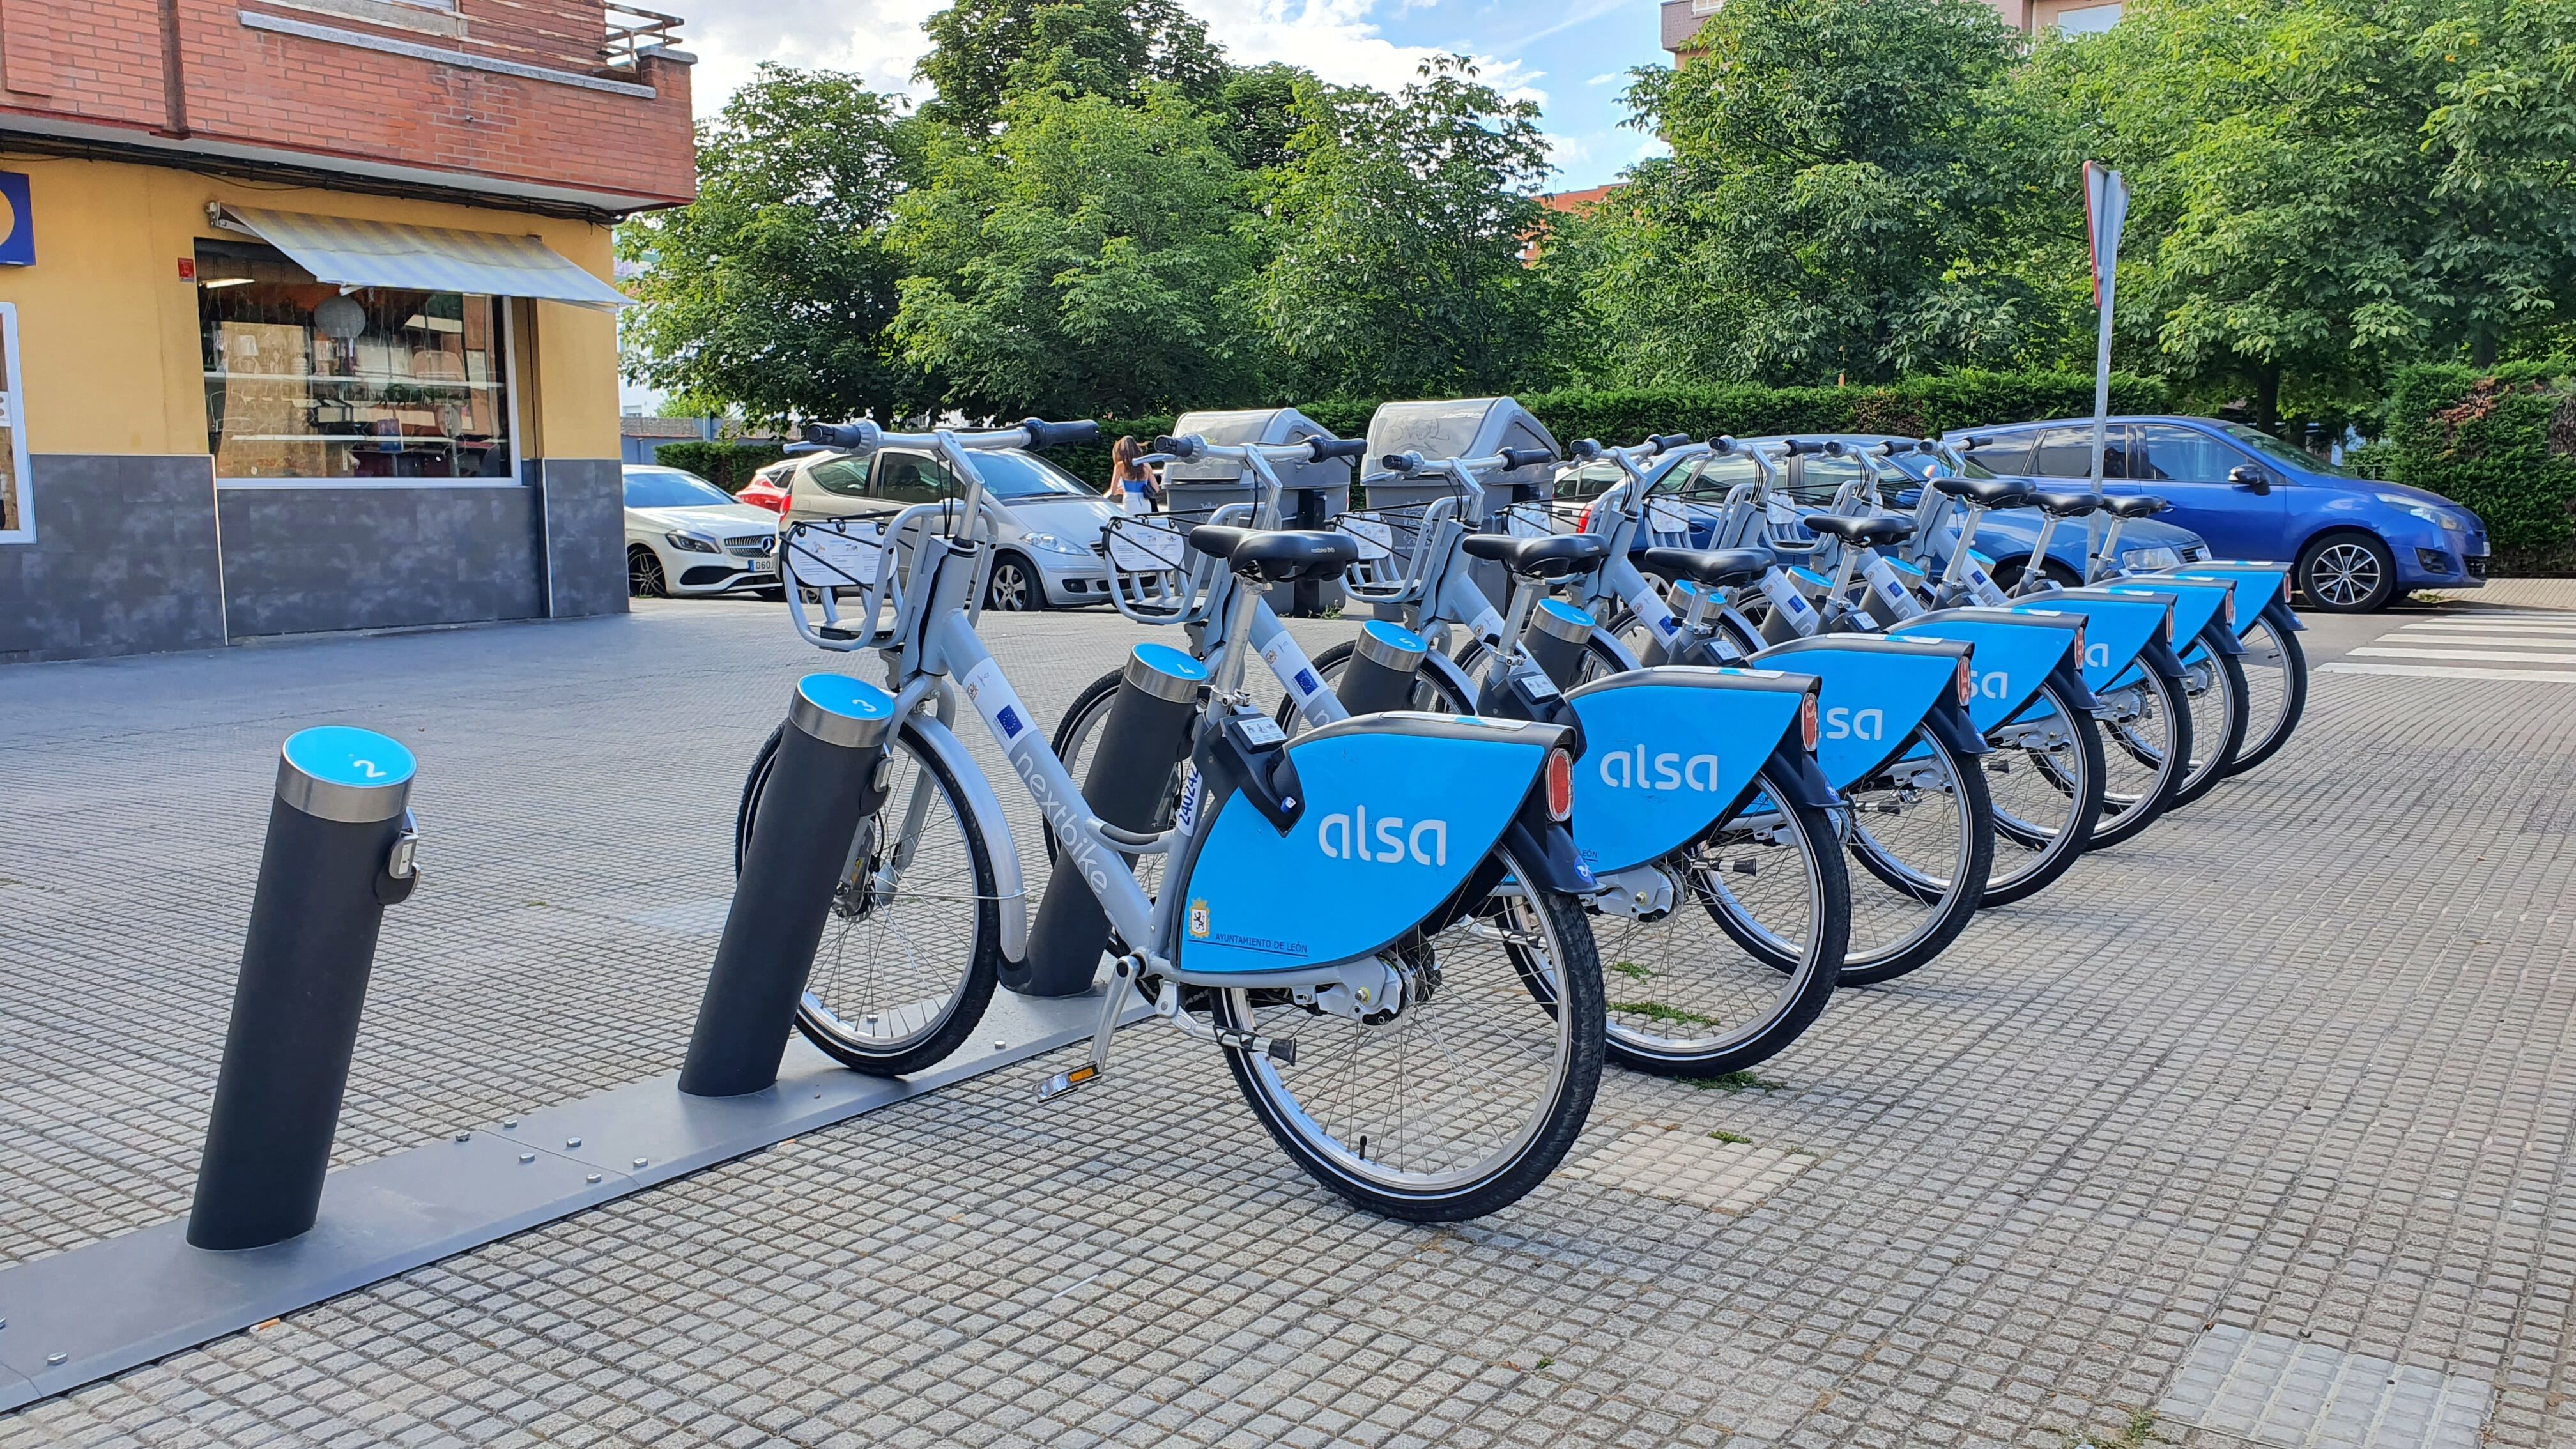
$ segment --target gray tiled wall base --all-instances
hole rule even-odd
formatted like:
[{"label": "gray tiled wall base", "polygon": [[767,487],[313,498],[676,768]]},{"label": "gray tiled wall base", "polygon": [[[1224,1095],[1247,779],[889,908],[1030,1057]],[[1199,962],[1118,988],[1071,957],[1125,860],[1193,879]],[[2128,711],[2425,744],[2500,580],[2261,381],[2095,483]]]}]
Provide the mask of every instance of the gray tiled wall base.
[{"label": "gray tiled wall base", "polygon": [[[517,1118],[512,1127],[478,1123],[462,1135],[341,1169],[327,1179],[318,1226],[288,1243],[242,1252],[207,1252],[186,1245],[184,1217],[0,1271],[0,1412],[63,1392],[435,1261],[866,1112],[928,1093],[1088,1038],[1101,1008],[1095,993],[1047,1001],[998,993],[973,1038],[946,1063],[906,1080],[847,1072],[798,1038],[791,1040],[777,1087],[725,1100],[679,1094],[676,1072]],[[1140,1000],[1128,1019],[1147,1014]]]}]

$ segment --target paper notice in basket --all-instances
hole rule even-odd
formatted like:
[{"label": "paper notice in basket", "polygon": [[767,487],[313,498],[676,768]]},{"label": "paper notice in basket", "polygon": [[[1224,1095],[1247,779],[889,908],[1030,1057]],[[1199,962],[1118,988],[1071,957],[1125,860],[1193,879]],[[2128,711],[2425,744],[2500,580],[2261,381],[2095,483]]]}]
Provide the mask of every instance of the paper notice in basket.
[{"label": "paper notice in basket", "polygon": [[1648,502],[1646,511],[1648,530],[1655,535],[1688,535],[1690,528],[1690,515],[1683,505],[1673,501],[1657,499]]},{"label": "paper notice in basket", "polygon": [[1552,536],[1557,531],[1553,526],[1546,504],[1514,505],[1505,512],[1506,531],[1513,537],[1528,538],[1540,538]]},{"label": "paper notice in basket", "polygon": [[1160,572],[1181,570],[1187,567],[1184,536],[1176,530],[1150,523],[1121,521],[1111,525],[1104,531],[1110,559],[1116,568],[1125,572]]},{"label": "paper notice in basket", "polygon": [[1348,514],[1339,519],[1338,527],[1359,541],[1361,561],[1393,557],[1393,528],[1382,519],[1370,514]]},{"label": "paper notice in basket", "polygon": [[885,525],[853,519],[823,523],[799,523],[790,529],[786,543],[787,561],[796,581],[816,587],[869,587],[877,582],[885,554]]}]

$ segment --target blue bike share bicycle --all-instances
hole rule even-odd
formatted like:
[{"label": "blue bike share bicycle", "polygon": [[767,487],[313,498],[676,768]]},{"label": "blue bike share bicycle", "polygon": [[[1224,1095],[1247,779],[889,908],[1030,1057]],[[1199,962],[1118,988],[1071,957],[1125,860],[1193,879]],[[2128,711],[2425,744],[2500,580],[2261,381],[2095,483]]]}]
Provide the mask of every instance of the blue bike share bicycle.
[{"label": "blue bike share bicycle", "polygon": [[[1234,578],[1185,556],[1181,532],[1164,522],[1122,518],[1107,531],[1121,610],[1142,622],[1183,626],[1201,658],[1218,667],[1250,650],[1280,683],[1277,720],[1286,732],[1330,732],[1353,711],[1410,706],[1451,714],[1560,724],[1578,732],[1584,749],[1574,776],[1573,841],[1597,885],[1580,900],[1601,940],[1609,978],[1608,1053],[1624,1066],[1693,1077],[1733,1071],[1775,1055],[1810,1024],[1833,989],[1847,939],[1847,880],[1837,843],[1838,802],[1813,765],[1816,681],[1800,674],[1734,669],[1630,670],[1587,680],[1564,640],[1590,624],[1548,591],[1600,563],[1605,545],[1588,538],[1523,539],[1473,532],[1446,500],[1431,506],[1431,525],[1473,599],[1466,662],[1448,656],[1449,619],[1425,617],[1432,639],[1387,620],[1368,623],[1358,638],[1311,659],[1263,599],[1250,601],[1251,628],[1239,637],[1213,627],[1244,607]],[[1233,463],[1252,495],[1210,515],[1262,525],[1275,518],[1282,489],[1278,466],[1355,453],[1365,445],[1318,436],[1294,443],[1218,446],[1187,435],[1156,440],[1156,455],[1179,463]],[[1085,690],[1057,728],[1056,749],[1069,762],[1091,758],[1121,684],[1114,672]],[[1463,579],[1467,559],[1492,562],[1513,582],[1506,615]],[[1464,472],[1545,461],[1536,450],[1461,462]],[[1755,934],[1767,949],[1756,955],[1729,941]],[[1343,537],[1373,548],[1365,520]],[[1186,799],[1187,785],[1174,781],[1167,798]]]},{"label": "blue bike share bicycle", "polygon": [[[993,787],[951,729],[961,699],[973,708],[1044,817],[1062,862],[1053,890],[1077,889],[1105,918],[1115,952],[1089,1059],[1041,1089],[1055,1096],[1103,1077],[1116,1025],[1142,1000],[1163,1021],[1222,1052],[1246,1101],[1280,1146],[1317,1181],[1358,1206],[1410,1221],[1470,1219],[1516,1201],[1555,1168],[1585,1123],[1603,1058],[1603,984],[1583,901],[1593,889],[1562,823],[1572,809],[1573,732],[1552,724],[1393,712],[1359,715],[1289,738],[1241,687],[1261,588],[1343,569],[1358,553],[1347,535],[1218,527],[1197,529],[1187,546],[1234,582],[1213,667],[1159,646],[1139,646],[1124,672],[1136,699],[1180,710],[1167,750],[1190,781],[1171,820],[1155,829],[1122,829],[1094,813],[975,629],[999,519],[975,462],[979,452],[1091,441],[1095,425],[1033,421],[990,431],[889,435],[871,423],[808,427],[809,441],[863,455],[886,443],[933,452],[960,482],[960,495],[886,518],[794,523],[782,535],[782,577],[797,633],[822,650],[880,655],[890,712],[882,807],[856,830],[796,1021],[809,1040],[855,1070],[894,1075],[941,1061],[968,1039],[1005,967],[1023,962],[1031,937],[1019,859]],[[762,806],[778,735],[751,767],[739,812],[743,840]]]}]

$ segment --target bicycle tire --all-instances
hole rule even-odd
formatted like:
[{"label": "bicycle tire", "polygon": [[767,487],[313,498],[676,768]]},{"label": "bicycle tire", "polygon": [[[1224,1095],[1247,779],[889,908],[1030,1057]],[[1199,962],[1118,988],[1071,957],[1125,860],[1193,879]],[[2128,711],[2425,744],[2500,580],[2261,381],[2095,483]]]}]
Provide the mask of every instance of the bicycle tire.
[{"label": "bicycle tire", "polygon": [[[1288,1085],[1288,1074],[1320,1086],[1356,1086],[1358,1046],[1372,1030],[1275,1003],[1256,1003],[1254,991],[1230,987],[1209,994],[1218,1027],[1237,1032],[1261,1031],[1264,1004],[1312,1032],[1341,1031],[1355,1043],[1349,1053],[1301,1044],[1311,1074],[1240,1045],[1223,1048],[1238,1089],[1272,1138],[1312,1179],[1353,1205],[1383,1216],[1411,1222],[1456,1222],[1482,1217],[1517,1202],[1556,1170],[1588,1119],[1605,1057],[1604,994],[1598,958],[1583,911],[1568,897],[1522,886],[1533,878],[1505,845],[1494,849],[1501,876],[1491,900],[1522,900],[1551,941],[1552,978],[1547,992],[1479,983],[1478,1001],[1517,1018],[1522,1010],[1503,998],[1514,996],[1552,1035],[1557,1048],[1518,1134],[1492,1157],[1446,1177],[1407,1172],[1401,1164],[1408,1134],[1397,1128],[1395,1165],[1382,1164],[1369,1149],[1388,1146],[1383,1127],[1363,1128],[1351,1142],[1354,1116],[1336,1134],[1331,1107],[1319,1114]],[[1454,1135],[1456,1117],[1497,1102],[1527,1054],[1510,1047],[1466,1073],[1466,1094],[1452,1093],[1442,1104],[1442,1127]],[[1411,1034],[1441,1006],[1436,994],[1385,1025]],[[1467,994],[1466,980],[1448,975],[1440,991]],[[1398,1095],[1421,1078],[1397,1068]],[[1447,1048],[1424,1060],[1457,1059]]]},{"label": "bicycle tire", "polygon": [[[2248,682],[2240,660],[2208,646],[2206,640],[2224,625],[2213,623],[2203,636],[2211,684],[2195,695],[2186,691],[2186,697],[2205,705],[2211,692],[2222,695],[2205,721],[2196,708],[2192,727],[2193,743],[2190,768],[2177,784],[2169,809],[2196,803],[2227,776],[2227,764],[2242,745],[2247,726]],[[2218,740],[2209,741],[2207,724],[2217,724]]]},{"label": "bicycle tire", "polygon": [[[1922,739],[1956,787],[1963,839],[1949,862],[1954,873],[1947,878],[1926,876],[1883,849],[1867,827],[1867,815],[1854,800],[1851,830],[1844,845],[1864,874],[1887,886],[1892,893],[1934,907],[1926,920],[1908,935],[1885,947],[1851,953],[1838,977],[1843,986],[1877,984],[1913,972],[1937,958],[1960,934],[1978,909],[1993,856],[1993,808],[1982,770],[1954,755],[1937,734],[1919,724],[1911,737]],[[1865,780],[1844,793],[1848,798],[1870,788]],[[1863,909],[1855,880],[1854,912]]]},{"label": "bicycle tire", "polygon": [[[1752,1017],[1719,1036],[1680,1038],[1648,1030],[1641,1021],[1718,1026],[1723,1020],[1692,1021],[1707,1013],[1663,1001],[1639,1002],[1623,1013],[1614,1002],[1605,1018],[1608,1060],[1632,1070],[1665,1076],[1709,1077],[1755,1065],[1783,1051],[1813,1022],[1833,992],[1847,941],[1850,882],[1830,813],[1818,807],[1794,806],[1788,811],[1807,872],[1811,918],[1820,925],[1804,938],[1785,969],[1769,954],[1754,956],[1759,965],[1788,978]],[[1415,706],[1438,711],[1472,712],[1472,703],[1455,700],[1435,676],[1424,674]],[[1357,647],[1347,642],[1327,649],[1313,660],[1320,679],[1335,680]],[[1586,641],[1587,680],[1598,671],[1615,672],[1616,660],[1596,637]],[[1659,864],[1682,890],[1693,874],[1688,866],[1674,868],[1669,861],[1690,855],[1687,849]],[[1774,801],[1794,798],[1765,770],[1756,776]],[[1603,930],[1624,918],[1595,911],[1597,947]],[[1485,651],[1477,644],[1464,653],[1460,666],[1470,668]],[[1680,920],[1687,905],[1678,899],[1664,921]],[[1722,828],[1690,849],[1701,849],[1726,835]],[[1697,893],[1700,904],[1714,913],[1706,894]],[[1620,960],[1619,966],[1639,966],[1634,960]],[[1704,962],[1701,971],[1722,969]]]},{"label": "bicycle tire", "polygon": [[[2151,754],[2118,719],[2102,725],[2106,759],[2105,803],[2088,845],[2088,851],[2110,848],[2136,836],[2165,812],[2182,775],[2176,760],[2187,762],[2191,748],[2192,718],[2174,683],[2155,671],[2141,666],[2139,684],[2125,687],[2152,695],[2155,709],[2166,722],[2164,745]],[[2134,795],[2111,791],[2107,765],[2116,752],[2150,766],[2153,772],[2148,788]],[[2125,691],[2096,691],[2098,697]]]},{"label": "bicycle tire", "polygon": [[[882,1047],[845,1028],[844,1019],[822,1002],[810,977],[797,1005],[796,1028],[819,1049],[851,1069],[870,1075],[891,1076],[917,1071],[946,1059],[972,1034],[988,1007],[998,979],[1000,925],[997,872],[978,820],[962,805],[963,789],[954,774],[908,719],[895,738],[897,780],[878,816],[860,824],[862,838],[889,811],[907,800],[900,758],[908,755],[937,786],[957,827],[968,862],[973,894],[972,925],[962,978],[931,1028]],[[756,816],[785,727],[782,723],[764,742],[747,776],[738,808],[735,870],[741,871]],[[834,920],[866,921],[877,906],[852,911],[846,904],[851,881],[835,894]],[[837,946],[833,926],[828,922],[816,959]]]},{"label": "bicycle tire", "polygon": [[[2015,718],[2026,718],[2040,703],[2069,725],[2070,746],[2076,768],[2070,789],[2057,751],[2019,751],[2030,757],[2030,776],[2047,781],[2069,805],[2054,830],[2030,828],[2040,823],[2010,813],[2002,801],[1993,804],[1997,838],[1994,867],[1990,869],[1980,909],[2025,900],[2057,881],[2087,849],[2102,808],[2105,770],[2104,747],[2098,726],[2090,714],[2070,707],[2060,686],[2048,681]],[[2021,869],[2002,870],[2012,860],[2005,848],[2008,843],[2033,855]],[[2044,755],[2055,769],[2041,766],[2039,757]]]},{"label": "bicycle tire", "polygon": [[[2297,633],[2279,628],[2270,617],[2260,618],[2247,632],[2243,640],[2256,666],[2247,669],[2249,718],[2246,737],[2235,754],[2222,769],[2230,778],[2267,762],[2287,744],[2303,715],[2309,687],[2309,666]],[[2267,655],[2277,654],[2280,661],[2282,703],[2278,709],[2256,714],[2252,681],[2258,669],[2268,669]]]}]

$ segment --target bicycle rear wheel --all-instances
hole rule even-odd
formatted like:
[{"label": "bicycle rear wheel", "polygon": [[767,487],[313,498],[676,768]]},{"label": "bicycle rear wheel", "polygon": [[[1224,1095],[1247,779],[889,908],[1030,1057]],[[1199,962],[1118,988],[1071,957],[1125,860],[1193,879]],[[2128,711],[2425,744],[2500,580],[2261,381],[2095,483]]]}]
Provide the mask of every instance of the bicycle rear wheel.
[{"label": "bicycle rear wheel", "polygon": [[1843,985],[1873,984],[1911,972],[1940,955],[1966,926],[1982,898],[1994,853],[1995,819],[1985,777],[1974,761],[1957,756],[1931,729],[1918,725],[1893,763],[1844,791],[1852,810],[1845,845],[1862,872],[1854,878],[1850,951],[1839,977]]},{"label": "bicycle rear wheel", "polygon": [[2164,812],[2180,782],[2192,751],[2193,718],[2176,685],[2142,665],[2127,684],[2095,691],[2106,712],[2099,720],[2105,747],[2105,803],[2087,849],[2104,849],[2134,837]]},{"label": "bicycle rear wheel", "polygon": [[1996,906],[2028,898],[2060,878],[2087,846],[2102,810],[2105,768],[2101,732],[2090,714],[2071,708],[2059,686],[2049,683],[2011,720],[1986,734],[1998,752],[1984,762],[1995,822],[1996,845],[1981,905]]},{"label": "bicycle rear wheel", "polygon": [[1507,847],[1499,847],[1478,878],[1492,881],[1455,920],[1408,936],[1379,956],[1408,981],[1408,1001],[1391,1019],[1371,1024],[1296,1005],[1284,991],[1232,988],[1210,993],[1219,1027],[1296,1041],[1295,1063],[1228,1046],[1228,1064],[1246,1101],[1284,1151],[1314,1179],[1352,1204],[1383,1215],[1418,1222],[1460,1221],[1486,1215],[1519,1200],[1555,1169],[1581,1131],[1596,1091],[1603,1058],[1603,990],[1597,954],[1582,912],[1572,900],[1531,886],[1531,874]]},{"label": "bicycle rear wheel", "polygon": [[2266,762],[2285,746],[2301,719],[2308,692],[2308,665],[2298,633],[2279,627],[2271,616],[2262,616],[2240,639],[2248,653],[2239,661],[2247,680],[2248,724],[2243,742],[2221,770],[2231,777]]},{"label": "bicycle rear wheel", "polygon": [[2238,657],[2218,653],[2206,644],[2209,634],[2225,626],[2213,623],[2204,633],[2201,657],[2185,664],[2184,692],[2192,714],[2192,744],[2189,767],[2176,785],[2171,808],[2191,804],[2206,794],[2229,773],[2227,767],[2242,744],[2248,721],[2247,678]]},{"label": "bicycle rear wheel", "polygon": [[[963,787],[908,720],[894,739],[889,787],[879,810],[857,827],[798,1008],[795,1024],[818,1048],[854,1070],[879,1076],[913,1072],[943,1060],[974,1031],[995,989],[1000,954],[997,873],[979,824],[961,802]],[[736,871],[740,871],[784,726],[765,742],[746,781],[737,820]]]}]

